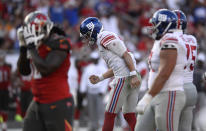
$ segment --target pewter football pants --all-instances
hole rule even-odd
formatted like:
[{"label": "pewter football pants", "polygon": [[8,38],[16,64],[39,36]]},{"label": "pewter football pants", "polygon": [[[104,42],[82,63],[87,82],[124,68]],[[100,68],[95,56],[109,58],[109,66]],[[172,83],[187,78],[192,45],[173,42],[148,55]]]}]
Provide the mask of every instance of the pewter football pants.
[{"label": "pewter football pants", "polygon": [[[113,86],[114,86],[110,92],[109,100],[106,107],[106,111],[112,113],[118,113],[122,108],[122,112],[125,113],[134,112],[137,104],[138,98],[139,87],[137,88],[131,88],[129,83],[130,79],[129,77],[125,77],[123,78],[116,78],[115,77]],[[139,80],[141,80],[141,77],[138,75]]]},{"label": "pewter football pants", "polygon": [[168,91],[166,92],[162,92],[153,98],[151,102],[146,109],[144,114],[142,115],[138,115],[137,117],[137,121],[135,129],[135,131],[153,131],[156,129],[158,129],[158,131],[178,131],[179,126],[179,122],[180,116],[185,104],[185,95],[183,91]]},{"label": "pewter football pants", "polygon": [[185,84],[184,85],[184,90],[186,97],[186,102],[185,107],[184,107],[180,118],[180,122],[179,131],[191,131],[192,127],[193,115],[193,110],[195,107],[197,100],[197,91],[195,85],[192,83],[187,83]]}]

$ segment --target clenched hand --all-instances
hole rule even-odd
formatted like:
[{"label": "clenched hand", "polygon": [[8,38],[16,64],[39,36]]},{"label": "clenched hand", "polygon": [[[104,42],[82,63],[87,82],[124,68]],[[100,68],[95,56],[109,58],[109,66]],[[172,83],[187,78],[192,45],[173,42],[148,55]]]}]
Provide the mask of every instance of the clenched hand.
[{"label": "clenched hand", "polygon": [[97,84],[100,80],[99,76],[93,75],[92,74],[89,78],[90,82],[93,84]]},{"label": "clenched hand", "polygon": [[141,82],[140,78],[139,80],[138,78],[135,74],[134,76],[131,76],[130,85],[132,88],[136,88],[139,87],[139,86]]}]

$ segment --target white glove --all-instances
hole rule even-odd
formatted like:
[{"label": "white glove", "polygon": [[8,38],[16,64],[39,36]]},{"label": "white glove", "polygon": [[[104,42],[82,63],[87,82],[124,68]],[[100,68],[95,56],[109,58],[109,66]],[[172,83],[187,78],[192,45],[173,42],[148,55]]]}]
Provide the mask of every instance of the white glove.
[{"label": "white glove", "polygon": [[136,109],[136,112],[140,114],[144,114],[144,112],[146,109],[146,108],[151,101],[153,97],[149,94],[147,92],[142,99],[141,99],[137,105],[135,111]]},{"label": "white glove", "polygon": [[28,47],[28,45],[33,43],[35,46],[39,46],[38,41],[39,43],[39,39],[40,41],[44,36],[44,34],[41,34],[37,36],[36,33],[35,26],[36,25],[32,24],[33,25],[29,24],[25,26],[23,30],[23,33],[26,44]]},{"label": "white glove", "polygon": [[23,31],[23,27],[22,26],[18,28],[17,31],[17,37],[19,41],[19,46],[21,47],[22,46],[26,46],[26,44],[24,38]]}]

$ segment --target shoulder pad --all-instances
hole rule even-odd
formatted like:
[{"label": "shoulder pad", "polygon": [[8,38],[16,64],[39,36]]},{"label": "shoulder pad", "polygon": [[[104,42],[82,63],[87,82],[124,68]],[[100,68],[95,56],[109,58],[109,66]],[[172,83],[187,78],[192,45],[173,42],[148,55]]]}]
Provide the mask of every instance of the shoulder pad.
[{"label": "shoulder pad", "polygon": [[116,38],[115,34],[111,32],[105,31],[104,32],[103,31],[101,35],[100,33],[100,45],[103,45],[101,46],[106,47],[109,43],[110,42],[113,40],[117,39]]},{"label": "shoulder pad", "polygon": [[160,41],[160,48],[163,49],[176,49],[178,44],[178,38],[174,35],[170,34],[166,34]]},{"label": "shoulder pad", "polygon": [[193,43],[197,43],[197,40],[195,36],[191,35],[188,36],[191,37],[193,39]]},{"label": "shoulder pad", "polygon": [[161,45],[165,43],[173,43],[178,44],[178,38],[176,36],[168,34],[167,36],[167,34],[161,39],[160,44]]},{"label": "shoulder pad", "polygon": [[71,49],[71,47],[70,40],[64,37],[60,37],[58,38],[49,40],[44,43],[52,50],[60,50],[69,52]]}]

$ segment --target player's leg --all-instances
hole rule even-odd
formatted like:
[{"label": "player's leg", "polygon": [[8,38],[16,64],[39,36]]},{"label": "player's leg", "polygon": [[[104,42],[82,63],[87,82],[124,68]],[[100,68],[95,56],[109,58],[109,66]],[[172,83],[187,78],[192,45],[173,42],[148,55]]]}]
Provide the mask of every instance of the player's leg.
[{"label": "player's leg", "polygon": [[62,100],[49,104],[41,104],[42,116],[45,122],[46,127],[47,131],[72,131],[73,125],[74,106],[74,102],[72,97],[70,98],[69,98]]},{"label": "player's leg", "polygon": [[43,120],[41,118],[39,114],[39,111],[38,106],[36,102],[32,101],[28,108],[27,113],[26,111],[26,115],[24,119],[23,127],[23,131],[44,131],[46,130],[44,126]]},{"label": "player's leg", "polygon": [[98,100],[97,94],[94,94],[88,93],[87,97],[88,99],[88,109],[89,123],[89,129],[92,130],[97,130],[98,128],[98,119],[97,104],[97,98]]},{"label": "player's leg", "polygon": [[9,97],[9,91],[7,90],[2,90],[1,93],[1,104],[0,111],[2,111],[4,121],[5,123],[8,119],[8,111]]},{"label": "player's leg", "polygon": [[185,106],[183,110],[180,118],[179,131],[191,131],[192,129],[193,114],[193,110],[195,107],[195,106],[197,99],[197,94],[196,87],[191,83],[187,83],[189,84],[184,84],[184,90],[186,97],[186,102]]},{"label": "player's leg", "polygon": [[110,92],[109,100],[106,107],[105,117],[103,127],[103,131],[111,131],[113,130],[114,122],[116,115],[120,110],[121,109],[123,104],[126,100],[127,93],[125,92],[124,91],[127,86],[125,82],[126,78],[121,78],[117,79],[113,79],[115,80],[114,84],[115,82],[114,86]]},{"label": "player's leg", "polygon": [[21,91],[20,98],[20,104],[22,113],[22,117],[24,117],[27,109],[29,106],[32,100],[32,96],[33,98],[31,91]]},{"label": "player's leg", "polygon": [[[153,109],[151,105],[151,104],[149,104],[145,111],[143,115],[139,115],[138,113],[137,118],[137,120],[135,128],[135,131],[155,131],[155,117],[154,119],[155,115]],[[152,103],[152,101],[150,102]]]},{"label": "player's leg", "polygon": [[154,101],[154,105],[151,106],[154,106],[155,120],[155,124],[158,131],[178,131],[179,121],[181,113],[185,104],[185,95],[183,91],[171,91],[167,92],[164,92],[160,93],[155,97],[153,101]]},{"label": "player's leg", "polygon": [[98,114],[97,117],[98,115],[98,123],[99,127],[102,127],[103,125],[104,118],[105,106],[103,100],[104,96],[100,94],[98,94],[97,101],[97,105],[96,109]]},{"label": "player's leg", "polygon": [[[134,130],[136,122],[135,108],[137,104],[138,100],[138,98],[139,88],[132,88],[129,86],[124,90],[124,91],[128,93],[128,95],[124,104],[123,105],[123,111],[125,120],[127,121],[132,131]],[[126,85],[129,85],[129,79],[127,82],[128,84]]]}]

